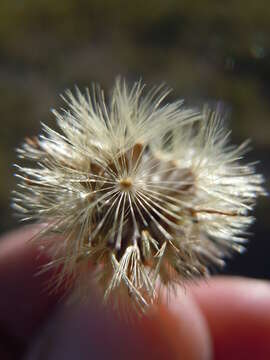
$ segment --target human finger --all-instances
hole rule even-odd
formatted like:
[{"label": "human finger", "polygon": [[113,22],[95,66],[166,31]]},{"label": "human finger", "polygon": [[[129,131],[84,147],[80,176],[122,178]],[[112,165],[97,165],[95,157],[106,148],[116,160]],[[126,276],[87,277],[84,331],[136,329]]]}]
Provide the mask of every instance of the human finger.
[{"label": "human finger", "polygon": [[215,277],[207,282],[201,282],[200,285],[195,285],[188,288],[197,302],[208,323],[212,338],[214,350],[215,359],[221,360],[230,359],[244,360],[252,359],[263,360],[270,359],[270,287],[269,282],[252,279],[225,277]]},{"label": "human finger", "polygon": [[0,331],[18,339],[20,341],[26,341],[40,323],[47,315],[50,310],[59,298],[59,294],[52,294],[45,291],[46,285],[51,275],[49,271],[41,275],[37,276],[36,275],[42,265],[49,261],[44,252],[40,252],[40,250],[36,243],[29,241],[38,230],[41,230],[36,227],[25,227],[6,234],[0,240]]},{"label": "human finger", "polygon": [[179,289],[176,295],[171,298],[169,304],[161,304],[139,320],[130,323],[123,321],[108,308],[101,307],[99,300],[95,294],[89,294],[89,304],[70,308],[61,308],[49,322],[34,344],[27,359],[32,360],[44,357],[52,360],[62,358],[67,360],[76,358],[85,359],[91,358],[96,359],[147,359],[154,359],[159,360],[163,359],[208,360],[212,359],[211,341],[207,325],[197,305],[183,290]]}]

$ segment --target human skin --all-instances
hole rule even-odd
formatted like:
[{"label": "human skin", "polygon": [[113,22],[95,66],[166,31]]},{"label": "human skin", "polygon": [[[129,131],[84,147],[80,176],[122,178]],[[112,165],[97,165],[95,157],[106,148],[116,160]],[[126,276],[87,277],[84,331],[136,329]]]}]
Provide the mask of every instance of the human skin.
[{"label": "human skin", "polygon": [[260,280],[226,277],[214,277],[210,280],[186,285],[184,290],[179,287],[171,297],[151,310],[148,315],[133,323],[122,321],[108,309],[103,308],[95,291],[89,295],[89,304],[66,307],[60,300],[61,292],[52,294],[44,289],[52,274],[49,272],[36,276],[40,266],[50,260],[39,249],[37,243],[28,241],[37,229],[30,227],[26,227],[4,235],[0,240],[0,359],[8,359],[108,359],[192,359],[196,360],[213,359],[238,359],[270,359],[270,284]]}]

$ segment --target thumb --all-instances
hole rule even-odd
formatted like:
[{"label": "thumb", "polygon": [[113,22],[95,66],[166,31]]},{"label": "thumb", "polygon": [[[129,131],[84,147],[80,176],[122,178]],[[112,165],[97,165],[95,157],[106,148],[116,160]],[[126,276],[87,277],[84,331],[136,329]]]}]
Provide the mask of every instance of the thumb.
[{"label": "thumb", "polygon": [[98,300],[92,298],[89,304],[71,308],[67,307],[59,309],[49,321],[46,327],[35,341],[26,359],[31,360],[44,358],[49,359],[107,359],[161,359],[173,359],[198,360],[211,359],[211,349],[209,332],[204,320],[196,304],[187,295],[178,292],[177,297],[172,299],[168,308],[161,304],[148,315],[128,323],[122,320],[106,308],[100,306]]}]

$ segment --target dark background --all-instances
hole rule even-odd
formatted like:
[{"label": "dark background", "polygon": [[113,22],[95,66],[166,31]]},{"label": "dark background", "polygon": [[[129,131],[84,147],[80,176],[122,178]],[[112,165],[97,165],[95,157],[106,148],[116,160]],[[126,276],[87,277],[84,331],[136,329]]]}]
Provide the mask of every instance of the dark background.
[{"label": "dark background", "polygon": [[[188,103],[195,104],[205,102],[216,103],[219,99],[230,114],[229,127],[233,129],[233,142],[237,143],[252,137],[253,151],[247,155],[247,160],[259,159],[258,170],[266,176],[266,188],[269,189],[270,159],[270,5],[269,0],[245,1],[146,0],[142,1],[62,0],[1,0],[0,5],[0,218],[0,233],[18,226],[10,208],[10,192],[14,185],[12,164],[16,161],[15,147],[19,146],[24,137],[39,134],[41,120],[53,126],[53,119],[49,109],[63,105],[58,95],[68,88],[88,86],[94,80],[108,90],[119,73],[132,82],[141,77],[147,84],[158,84],[165,81],[174,91],[174,97],[187,99]],[[229,262],[225,271],[244,275],[270,278],[270,245],[268,237],[270,227],[269,210],[269,198],[260,198],[256,211],[257,221],[251,229],[253,233],[246,253]]]}]

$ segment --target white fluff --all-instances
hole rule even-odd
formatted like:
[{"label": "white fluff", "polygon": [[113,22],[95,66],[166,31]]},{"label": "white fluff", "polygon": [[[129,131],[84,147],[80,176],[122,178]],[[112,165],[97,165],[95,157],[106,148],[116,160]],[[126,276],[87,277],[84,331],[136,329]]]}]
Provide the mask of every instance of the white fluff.
[{"label": "white fluff", "polygon": [[140,81],[129,89],[124,80],[117,79],[110,100],[106,102],[103,91],[95,85],[91,92],[87,89],[84,94],[77,89],[74,96],[69,90],[64,97],[68,109],[53,112],[61,131],[57,132],[43,124],[44,135],[34,139],[28,139],[18,152],[21,158],[30,160],[30,167],[18,167],[19,187],[14,196],[14,207],[21,213],[22,218],[48,224],[38,237],[38,241],[44,241],[44,235],[61,234],[59,239],[45,242],[53,260],[47,267],[61,265],[60,275],[55,280],[55,287],[63,282],[73,284],[74,280],[80,297],[87,296],[90,279],[95,279],[104,291],[105,299],[117,298],[121,302],[128,297],[142,309],[156,298],[156,281],[169,285],[199,276],[207,276],[209,265],[223,265],[223,258],[235,251],[242,251],[247,227],[252,221],[249,212],[253,208],[257,195],[264,194],[262,175],[255,174],[254,165],[243,165],[241,160],[246,150],[247,142],[237,147],[229,145],[229,135],[223,128],[219,113],[205,108],[201,111],[185,108],[182,101],[164,103],[169,91],[164,87],[153,88],[147,91]]}]

